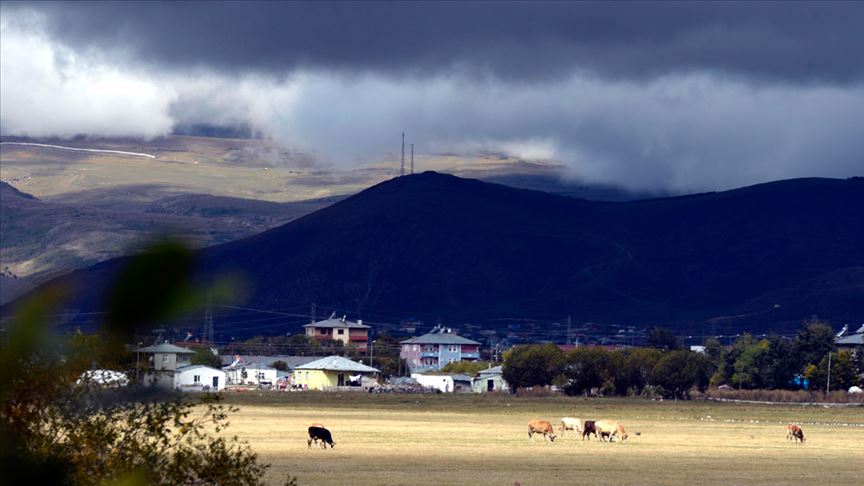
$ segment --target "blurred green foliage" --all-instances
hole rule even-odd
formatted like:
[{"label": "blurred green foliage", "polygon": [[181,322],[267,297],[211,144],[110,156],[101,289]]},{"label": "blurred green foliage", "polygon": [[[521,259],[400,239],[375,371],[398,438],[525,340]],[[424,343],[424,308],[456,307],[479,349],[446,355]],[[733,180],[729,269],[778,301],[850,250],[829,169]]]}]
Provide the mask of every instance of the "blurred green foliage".
[{"label": "blurred green foliage", "polygon": [[[20,307],[12,323],[4,331],[0,348],[0,481],[4,484],[91,484],[148,485],[206,484],[259,485],[268,466],[258,462],[257,455],[236,439],[221,436],[228,423],[228,414],[237,409],[221,405],[218,394],[192,398],[135,382],[127,386],[108,386],[86,376],[85,371],[97,369],[129,372],[131,360],[125,345],[136,329],[169,319],[199,306],[213,289],[197,289],[192,285],[193,253],[177,242],[162,242],[129,259],[107,299],[104,325],[98,335],[58,336],[53,330],[52,313],[67,295],[68,289],[48,288]],[[286,478],[286,484],[296,484],[296,479]]]}]

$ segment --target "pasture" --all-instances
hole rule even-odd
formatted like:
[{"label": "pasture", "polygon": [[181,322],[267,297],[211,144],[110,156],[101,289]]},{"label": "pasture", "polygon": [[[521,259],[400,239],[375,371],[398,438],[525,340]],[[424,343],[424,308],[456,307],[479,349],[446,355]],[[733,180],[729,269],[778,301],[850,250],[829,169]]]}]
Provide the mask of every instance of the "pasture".
[{"label": "pasture", "polygon": [[[862,484],[861,465],[864,461],[864,408],[833,408],[793,405],[746,405],[710,402],[688,402],[550,397],[523,398],[506,395],[385,395],[318,393],[252,393],[227,395],[226,402],[241,407],[231,417],[228,432],[246,440],[263,461],[273,464],[267,476],[274,481],[288,473],[297,476],[301,485],[373,485],[448,484],[552,485],[556,484],[769,485],[809,484],[838,485]],[[535,436],[534,444],[527,437],[527,423],[535,417],[551,421],[557,428],[563,415],[589,419],[614,418],[626,425],[630,438],[624,443],[601,443],[593,438],[585,442],[570,435],[550,444]],[[321,422],[333,433],[335,449],[306,449],[307,427],[312,422]],[[786,422],[800,421],[807,441],[801,446],[786,441]]]}]

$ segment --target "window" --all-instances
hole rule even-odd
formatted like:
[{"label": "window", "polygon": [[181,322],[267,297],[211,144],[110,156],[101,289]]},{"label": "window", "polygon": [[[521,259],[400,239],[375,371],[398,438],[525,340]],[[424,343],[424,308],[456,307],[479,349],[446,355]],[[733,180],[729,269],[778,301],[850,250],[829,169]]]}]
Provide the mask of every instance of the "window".
[{"label": "window", "polygon": [[257,379],[259,380],[263,380],[265,378],[265,374],[263,372],[259,372],[258,374],[257,372]]},{"label": "window", "polygon": [[449,346],[449,351],[455,353],[455,352],[459,352],[459,346],[454,345],[450,345],[452,346]]},{"label": "window", "polygon": [[337,332],[338,335],[344,335],[344,329],[338,329]]},{"label": "window", "polygon": [[167,363],[169,360],[169,356],[167,354],[163,354],[162,357],[162,361],[163,363]]},{"label": "window", "polygon": [[323,328],[319,328],[319,334],[327,334],[327,330]]},{"label": "window", "polygon": [[194,375],[193,378],[193,382],[195,383],[199,383],[201,382],[201,378],[200,375]]}]

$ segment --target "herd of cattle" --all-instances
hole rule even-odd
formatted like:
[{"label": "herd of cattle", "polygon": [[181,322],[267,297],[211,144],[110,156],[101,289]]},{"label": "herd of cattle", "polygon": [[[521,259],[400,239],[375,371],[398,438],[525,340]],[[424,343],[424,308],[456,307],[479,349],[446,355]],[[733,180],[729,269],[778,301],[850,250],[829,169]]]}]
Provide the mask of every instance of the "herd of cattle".
[{"label": "herd of cattle", "polygon": [[[586,439],[590,440],[591,433],[602,442],[608,441],[611,442],[616,438],[622,443],[629,437],[623,425],[617,421],[605,420],[587,420],[583,422],[580,418],[565,417],[561,419],[560,434],[563,437],[569,429],[578,437],[581,433],[582,440]],[[559,436],[555,434],[551,422],[544,420],[532,420],[529,423],[528,437],[533,441],[534,434],[542,434],[545,440],[552,442]]]},{"label": "herd of cattle", "polygon": [[[616,438],[622,443],[627,440],[628,435],[623,425],[617,421],[605,420],[589,420],[583,421],[578,418],[566,417],[561,419],[560,436],[563,437],[569,429],[578,437],[581,433],[582,440],[590,440],[591,433],[602,442],[607,441],[611,442]],[[329,444],[331,450],[335,445],[331,432],[318,422],[308,427],[308,433],[307,448],[311,448],[313,443],[325,450]],[[528,425],[528,437],[533,442],[535,434],[542,434],[545,440],[551,443],[558,437],[551,423],[545,420],[531,420]],[[805,440],[801,427],[795,424],[788,424],[787,429],[787,441],[795,441],[801,445]],[[635,435],[641,435],[637,431]]]}]

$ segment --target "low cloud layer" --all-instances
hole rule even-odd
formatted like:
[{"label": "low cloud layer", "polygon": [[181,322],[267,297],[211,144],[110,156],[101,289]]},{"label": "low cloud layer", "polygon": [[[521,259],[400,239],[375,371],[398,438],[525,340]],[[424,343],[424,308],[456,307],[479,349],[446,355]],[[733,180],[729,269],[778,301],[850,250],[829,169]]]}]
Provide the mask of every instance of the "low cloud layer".
[{"label": "low cloud layer", "polygon": [[[845,177],[864,173],[864,142],[858,132],[864,116],[861,33],[845,26],[861,16],[860,7],[820,8],[808,3],[778,10],[770,5],[731,9],[662,6],[646,10],[639,3],[626,10],[597,6],[528,12],[519,4],[503,8],[495,24],[487,19],[468,29],[486,10],[473,3],[460,11],[426,4],[409,12],[424,20],[409,30],[407,4],[390,4],[395,12],[374,3],[361,10],[284,3],[257,13],[222,3],[209,5],[123,4],[4,6],[0,60],[0,128],[4,135],[71,136],[76,134],[158,136],[180,123],[247,124],[264,135],[311,152],[322,161],[348,165],[392,157],[399,147],[399,132],[406,130],[418,153],[497,151],[525,159],[561,162],[574,178],[641,189],[688,191],[723,189],[776,179],[809,176]],[[431,25],[441,26],[440,45],[433,44]],[[279,29],[263,13],[284,20]],[[223,29],[229,14],[237,29]],[[182,33],[169,33],[182,22],[188,22]],[[391,19],[400,27],[382,30]],[[347,27],[338,36],[334,26]]]}]

